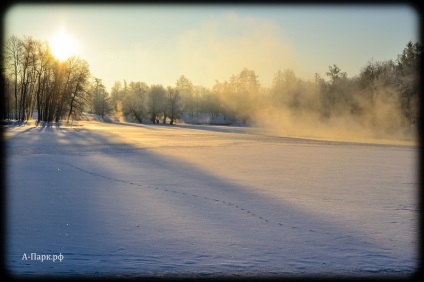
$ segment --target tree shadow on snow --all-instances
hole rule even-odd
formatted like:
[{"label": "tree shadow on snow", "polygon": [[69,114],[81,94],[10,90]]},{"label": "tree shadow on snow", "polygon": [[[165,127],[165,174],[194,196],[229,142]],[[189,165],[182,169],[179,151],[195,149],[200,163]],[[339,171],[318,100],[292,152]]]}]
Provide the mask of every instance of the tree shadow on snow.
[{"label": "tree shadow on snow", "polygon": [[[97,264],[91,269],[108,268],[108,272],[123,271],[127,265],[129,275],[146,273],[155,276],[165,272],[169,275],[206,272],[226,276],[236,273],[240,275],[265,276],[276,272],[276,276],[357,275],[394,274],[398,272],[412,274],[414,262],[404,262],[410,258],[401,257],[387,245],[376,242],[362,233],[298,207],[287,201],[279,200],[257,193],[254,189],[234,183],[184,161],[135,147],[112,137],[85,130],[48,128],[53,134],[32,139],[29,135],[38,133],[29,128],[24,136],[16,135],[11,143],[34,148],[29,154],[48,154],[38,160],[44,163],[39,172],[35,167],[34,177],[44,174],[42,170],[54,163],[59,171],[66,171],[68,178],[55,177],[56,184],[49,193],[56,193],[54,187],[65,186],[70,180],[75,191],[65,190],[63,206],[67,199],[78,206],[68,207],[60,212],[63,218],[72,218],[83,227],[74,234],[80,240],[88,239],[96,247],[82,243],[87,249],[87,259],[95,260]],[[41,228],[51,220],[58,221],[55,212],[40,198],[31,198],[32,204],[48,210],[39,217],[34,216],[35,224]],[[27,240],[34,235],[35,230],[29,230],[20,240]],[[37,178],[33,183],[48,185],[48,179]],[[151,128],[155,126],[120,124],[126,126]],[[92,273],[78,263],[81,272]],[[64,264],[59,268],[75,267],[72,263]],[[108,201],[115,204],[111,207],[107,205]],[[178,228],[179,223],[187,229]],[[109,223],[108,218],[116,220]],[[84,250],[79,248],[80,256]]]}]

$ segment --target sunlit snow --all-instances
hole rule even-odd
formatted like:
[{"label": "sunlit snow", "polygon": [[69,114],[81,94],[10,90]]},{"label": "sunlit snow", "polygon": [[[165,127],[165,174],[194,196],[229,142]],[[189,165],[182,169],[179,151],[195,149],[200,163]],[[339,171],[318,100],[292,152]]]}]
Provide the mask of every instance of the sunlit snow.
[{"label": "sunlit snow", "polygon": [[[411,275],[417,270],[418,196],[418,147],[411,145],[397,145],[339,142],[274,136],[249,127],[179,125],[175,126],[93,122],[79,122],[78,126],[38,127],[31,125],[10,127],[6,131],[6,252],[5,261],[8,271],[14,276],[105,276],[109,277],[142,276],[198,277],[233,276],[258,277],[327,276],[346,277]],[[63,255],[63,261],[42,261],[29,257],[33,253],[40,255]]]}]

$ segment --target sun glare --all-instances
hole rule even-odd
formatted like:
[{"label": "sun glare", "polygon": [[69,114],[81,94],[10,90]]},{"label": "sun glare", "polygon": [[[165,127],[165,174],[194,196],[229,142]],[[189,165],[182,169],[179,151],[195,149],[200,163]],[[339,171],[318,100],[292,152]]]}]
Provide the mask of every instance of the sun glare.
[{"label": "sun glare", "polygon": [[53,56],[54,56],[61,61],[65,60],[69,57],[74,54],[75,50],[75,44],[73,40],[70,36],[63,32],[59,32],[55,37],[50,40],[51,48]]}]

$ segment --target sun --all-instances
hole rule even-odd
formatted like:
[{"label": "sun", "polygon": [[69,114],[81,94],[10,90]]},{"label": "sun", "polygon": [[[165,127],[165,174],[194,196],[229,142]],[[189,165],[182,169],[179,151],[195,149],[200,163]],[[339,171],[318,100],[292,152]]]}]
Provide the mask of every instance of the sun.
[{"label": "sun", "polygon": [[63,31],[61,31],[54,37],[50,40],[52,54],[58,59],[61,61],[67,60],[66,59],[71,56],[74,55],[75,51],[75,43],[73,39]]}]

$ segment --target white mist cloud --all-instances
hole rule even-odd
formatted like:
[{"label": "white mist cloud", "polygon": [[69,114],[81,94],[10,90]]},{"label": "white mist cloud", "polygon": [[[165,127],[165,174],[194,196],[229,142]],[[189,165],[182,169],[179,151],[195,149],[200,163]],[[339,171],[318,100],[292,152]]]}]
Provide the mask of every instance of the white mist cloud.
[{"label": "white mist cloud", "polygon": [[293,58],[292,44],[289,39],[284,37],[283,30],[275,23],[269,20],[250,17],[241,17],[234,13],[228,13],[215,19],[202,22],[199,26],[194,27],[180,36],[176,46],[179,57],[177,59],[181,74],[185,75],[195,83],[210,87],[214,84],[215,79],[222,81],[227,79],[233,74],[237,74],[245,67],[254,70],[263,84],[269,86],[277,69],[296,68]]},{"label": "white mist cloud", "polygon": [[99,45],[96,52],[91,53],[89,62],[94,75],[102,78],[108,90],[115,80],[143,81],[149,84],[175,85],[176,80],[183,74],[196,85],[202,85],[206,87],[212,87],[216,80],[222,81],[226,80],[233,74],[237,74],[245,67],[254,70],[259,77],[260,82],[265,86],[270,86],[276,70],[289,68],[296,71],[296,65],[294,60],[292,42],[284,35],[284,31],[274,22],[270,20],[252,17],[242,17],[235,13],[228,13],[217,16],[216,18],[202,21],[197,25],[171,36],[167,33],[163,33],[159,38],[137,39],[130,43],[120,43],[112,50],[106,45]]}]

